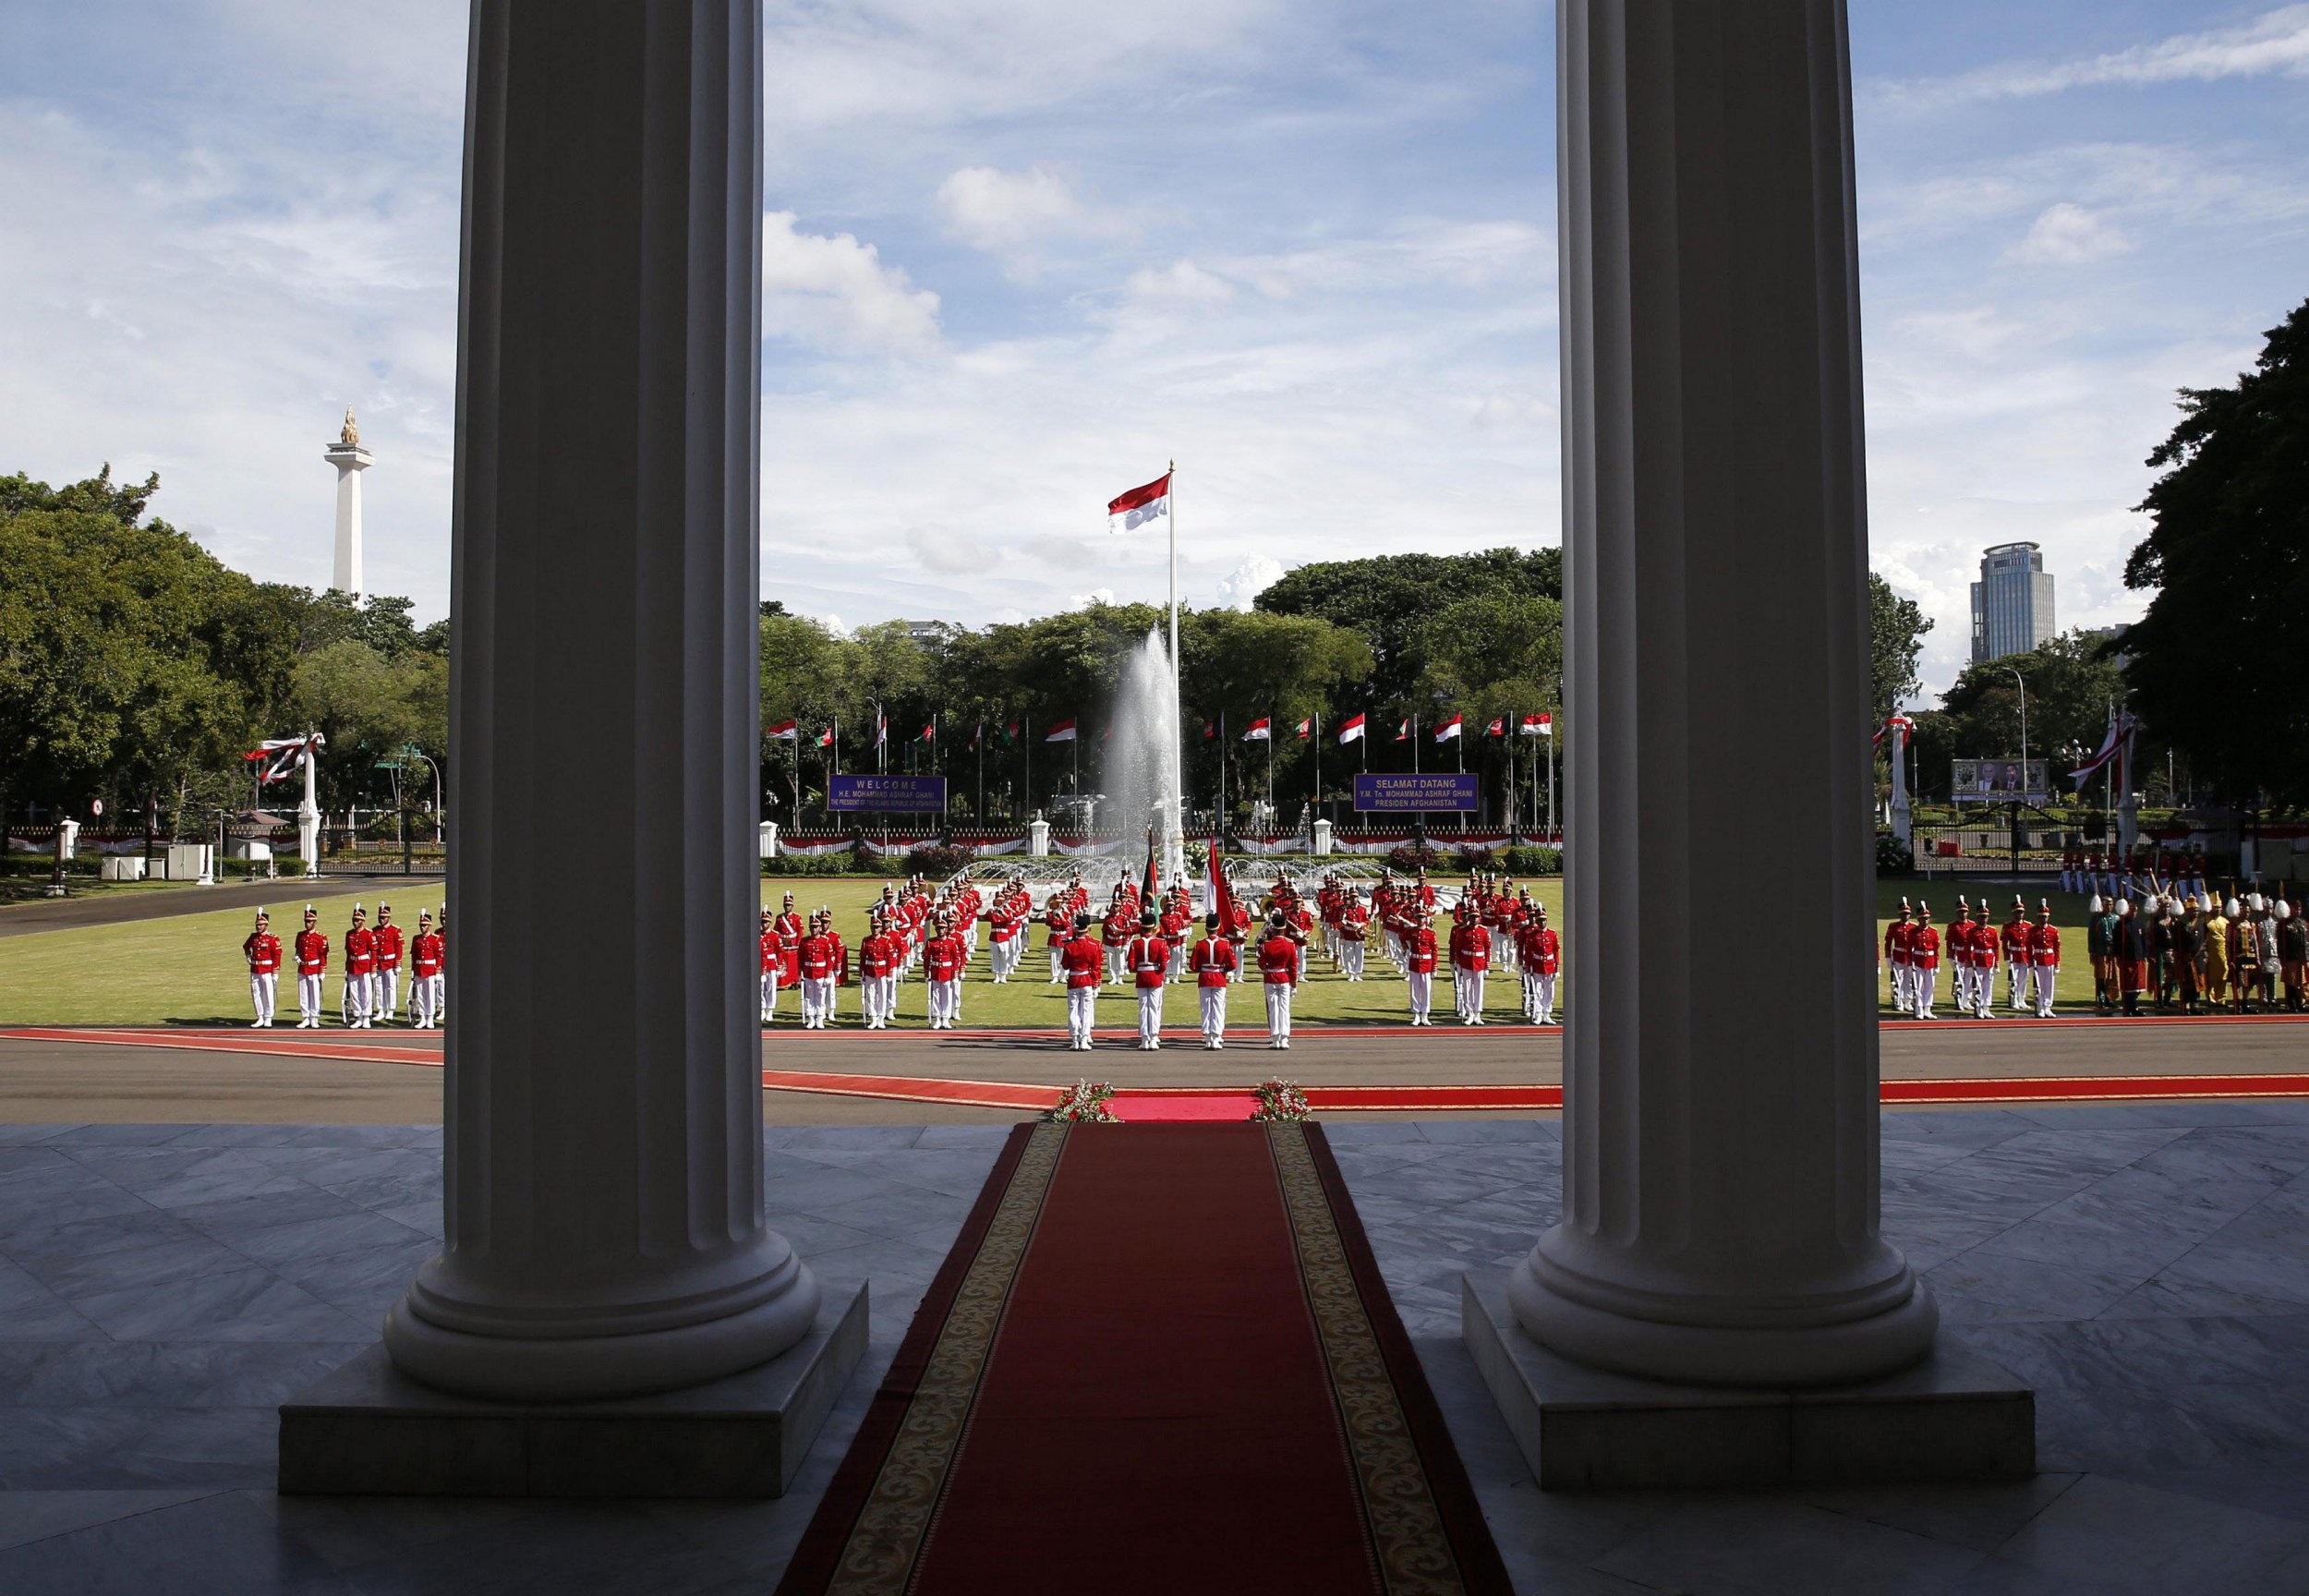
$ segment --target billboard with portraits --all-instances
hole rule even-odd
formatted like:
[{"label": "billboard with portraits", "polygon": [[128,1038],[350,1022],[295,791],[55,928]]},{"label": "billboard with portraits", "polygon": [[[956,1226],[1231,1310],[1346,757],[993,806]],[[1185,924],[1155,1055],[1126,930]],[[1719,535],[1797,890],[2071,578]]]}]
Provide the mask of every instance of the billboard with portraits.
[{"label": "billboard with portraits", "polygon": [[1952,762],[1952,793],[1954,803],[2049,803],[2051,798],[2048,760],[2007,758],[2003,759],[1957,759]]}]

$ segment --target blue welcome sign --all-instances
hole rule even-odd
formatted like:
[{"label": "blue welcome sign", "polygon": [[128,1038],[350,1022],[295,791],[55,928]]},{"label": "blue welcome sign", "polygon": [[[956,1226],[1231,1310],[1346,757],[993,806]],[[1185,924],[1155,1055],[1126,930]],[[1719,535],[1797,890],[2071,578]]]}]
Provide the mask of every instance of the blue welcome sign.
[{"label": "blue welcome sign", "polygon": [[1480,807],[1480,778],[1472,772],[1398,773],[1365,772],[1354,776],[1354,808],[1360,813],[1476,813]]},{"label": "blue welcome sign", "polygon": [[939,776],[912,775],[835,775],[831,777],[828,801],[830,811],[840,813],[941,814],[946,808],[946,778]]}]

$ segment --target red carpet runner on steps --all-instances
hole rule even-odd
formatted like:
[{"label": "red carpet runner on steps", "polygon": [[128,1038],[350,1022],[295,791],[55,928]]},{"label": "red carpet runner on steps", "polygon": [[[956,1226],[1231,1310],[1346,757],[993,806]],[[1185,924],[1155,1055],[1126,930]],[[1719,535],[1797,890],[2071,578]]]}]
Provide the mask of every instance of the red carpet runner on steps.
[{"label": "red carpet runner on steps", "polygon": [[1319,1128],[1233,1123],[1018,1128],[923,1305],[780,1589],[781,1596],[941,1596],[996,1591],[1026,1596],[1171,1596],[1294,1592],[1424,1596],[1510,1590],[1493,1545]]}]

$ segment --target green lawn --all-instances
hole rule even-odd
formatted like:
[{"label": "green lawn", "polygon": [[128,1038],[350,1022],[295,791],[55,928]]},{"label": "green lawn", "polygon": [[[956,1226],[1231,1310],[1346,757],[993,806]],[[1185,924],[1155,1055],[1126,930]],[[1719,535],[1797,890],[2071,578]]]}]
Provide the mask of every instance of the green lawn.
[{"label": "green lawn", "polygon": [[[247,982],[239,949],[254,911],[236,909],[107,926],[79,928],[0,938],[0,1025],[203,1023],[248,1019]],[[1049,984],[1039,927],[1015,981],[998,987],[985,980],[986,938],[962,994],[962,1024],[1063,1028],[1062,989]],[[1407,1013],[1402,985],[1374,947],[1363,984],[1348,984],[1318,954],[1294,1007],[1295,1019],[1306,1022],[1396,1022]],[[880,877],[771,878],[763,880],[764,902],[773,905],[790,889],[803,911],[827,904],[853,949],[863,934],[864,907],[880,891]],[[2084,961],[2084,898],[2031,888],[2028,901],[2049,896],[2063,937],[2062,1009],[2090,1009],[2091,980]],[[1936,924],[1946,925],[1960,889],[1979,898],[1980,888],[1893,881],[1878,883],[1879,930],[1904,896],[1930,902]],[[336,949],[327,993],[332,1014],[337,1000],[342,939],[357,896],[374,912],[377,893],[333,892],[313,900]],[[419,909],[441,907],[443,885],[420,879],[385,893],[400,922],[413,928]],[[1512,1022],[1520,1004],[1517,980],[1495,975],[1487,985],[1487,1010],[1497,1022]],[[1230,1025],[1254,1030],[1263,1022],[1263,1000],[1255,988],[1239,985],[1230,996]],[[299,925],[303,902],[294,883],[284,882],[272,914],[284,944]],[[921,981],[911,978],[901,986],[900,1024],[914,1028],[924,1022],[926,994]],[[1194,1025],[1198,1004],[1191,989],[1174,989],[1167,1001],[1167,1022],[1180,1028]],[[1104,1023],[1121,1024],[1135,1012],[1130,993],[1109,987],[1100,1000]],[[1561,882],[1550,880],[1534,888],[1563,927]],[[857,1023],[857,992],[841,994],[841,1023]],[[1789,905],[1787,931],[1800,939],[1806,924],[1802,905]],[[1438,989],[1433,1005],[1441,1023],[1451,1022],[1450,994]],[[796,1022],[796,993],[781,998],[780,1023]],[[293,1017],[293,980],[284,977],[280,1004]],[[1944,1011],[1952,985],[1945,960],[1939,989]],[[1987,889],[1992,901],[2009,908],[2013,889]],[[1782,951],[1800,964],[1807,951],[1797,941]],[[1577,929],[1566,927],[1569,958],[1578,957]]]}]

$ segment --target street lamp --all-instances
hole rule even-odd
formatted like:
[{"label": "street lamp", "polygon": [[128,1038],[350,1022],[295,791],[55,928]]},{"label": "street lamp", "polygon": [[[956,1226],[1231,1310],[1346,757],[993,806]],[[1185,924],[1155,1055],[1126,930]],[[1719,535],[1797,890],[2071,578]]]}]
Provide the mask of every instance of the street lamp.
[{"label": "street lamp", "polygon": [[2028,772],[2025,684],[2024,675],[2015,668],[2008,666],[2004,670],[2014,676],[2019,688],[2020,722],[2021,729],[2020,792],[2015,794],[2011,828],[2012,868],[2017,883],[2020,868],[2020,853],[2022,842],[2022,811],[2027,796]]}]

